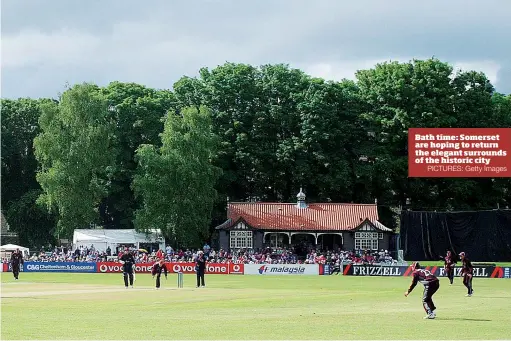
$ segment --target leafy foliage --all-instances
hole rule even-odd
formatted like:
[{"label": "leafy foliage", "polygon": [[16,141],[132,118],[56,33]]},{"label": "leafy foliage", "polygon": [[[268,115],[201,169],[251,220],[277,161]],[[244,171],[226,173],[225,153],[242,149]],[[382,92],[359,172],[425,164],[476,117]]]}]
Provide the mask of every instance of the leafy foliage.
[{"label": "leafy foliage", "polygon": [[108,174],[114,163],[116,151],[113,147],[113,123],[110,116],[106,99],[99,92],[99,88],[91,84],[75,85],[63,94],[60,103],[45,103],[41,106],[42,114],[39,120],[41,132],[34,140],[36,158],[41,166],[36,177],[44,192],[40,197],[40,202],[46,204],[49,209],[55,209],[58,214],[57,233],[66,236],[70,236],[75,228],[86,227],[93,222],[97,222],[99,217],[97,208],[100,202],[107,194]]},{"label": "leafy foliage", "polygon": [[161,229],[164,235],[182,245],[188,245],[201,242],[208,237],[208,229],[211,217],[211,213],[216,196],[216,192],[214,188],[221,170],[211,164],[217,141],[216,137],[212,132],[210,111],[201,106],[200,110],[193,108],[188,108],[181,111],[180,115],[169,114],[166,119],[164,130],[161,136],[162,146],[158,148],[154,145],[143,144],[137,151],[136,156],[139,167],[133,182],[135,193],[143,199],[143,207],[137,211],[135,223],[139,230]]},{"label": "leafy foliage", "polygon": [[16,100],[2,100],[1,104],[2,108],[1,132],[2,140],[1,148],[2,182],[2,207],[5,208],[31,190],[40,188],[34,176],[37,168],[37,162],[34,155],[33,144],[34,139],[40,131],[38,120],[41,114],[41,105],[49,101],[26,99]]},{"label": "leafy foliage", "polygon": [[[25,209],[49,223],[42,230],[68,234],[75,228],[96,222],[107,228],[160,228],[169,236],[182,244],[195,243],[209,238],[208,228],[225,220],[225,200],[294,201],[297,190],[303,185],[309,201],[372,203],[375,199],[386,212],[399,205],[407,205],[412,209],[485,209],[511,206],[511,179],[407,178],[407,130],[411,127],[511,127],[511,97],[497,93],[484,74],[468,70],[455,72],[451,66],[436,59],[405,62],[388,62],[357,72],[355,81],[326,82],[283,64],[258,66],[228,63],[212,69],[201,69],[197,78],[184,77],[175,83],[172,91],[151,89],[138,84],[114,82],[103,88],[86,84],[76,86],[64,93],[60,101],[23,99],[2,101],[2,205],[13,218]],[[50,228],[52,217],[37,208],[34,198],[43,188],[40,200],[57,214],[58,227]],[[37,240],[35,221],[27,218],[19,221],[20,230]],[[385,213],[384,224],[394,226],[390,213]],[[30,143],[35,138],[36,160]]]},{"label": "leafy foliage", "polygon": [[33,141],[40,131],[38,121],[41,114],[41,104],[53,102],[45,99],[37,100],[23,98],[16,100],[3,99],[1,103],[2,111],[1,129],[2,142],[1,146],[2,172],[1,205],[12,230],[18,233],[21,242],[25,245],[33,245],[42,246],[54,241],[52,232],[55,223],[53,216],[36,204],[36,200],[42,190],[36,180],[35,176],[37,169],[37,161],[34,154]]},{"label": "leafy foliage", "polygon": [[138,84],[114,82],[100,90],[108,103],[111,118],[115,123],[113,127],[113,146],[117,151],[115,163],[109,172],[108,194],[104,197],[99,206],[100,224],[106,228],[133,228],[134,211],[139,207],[139,203],[136,199],[131,186],[137,165],[134,159],[136,149],[143,144],[157,144],[159,135],[163,129],[163,123],[162,119],[168,110],[172,108],[175,101],[172,92],[164,90],[154,90]]},{"label": "leafy foliage", "polygon": [[20,198],[12,203],[8,208],[6,214],[6,218],[13,230],[17,232],[19,236],[19,241],[21,245],[47,246],[48,244],[55,245],[57,235],[54,230],[55,226],[55,217],[47,212],[42,205],[37,204],[37,200],[41,194],[41,190],[36,189],[27,192]]}]

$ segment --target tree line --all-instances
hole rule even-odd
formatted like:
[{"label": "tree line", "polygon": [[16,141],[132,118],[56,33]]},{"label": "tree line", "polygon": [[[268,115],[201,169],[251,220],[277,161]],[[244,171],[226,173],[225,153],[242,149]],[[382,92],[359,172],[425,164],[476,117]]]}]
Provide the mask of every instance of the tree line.
[{"label": "tree line", "polygon": [[[283,64],[261,66],[227,63],[213,69],[201,69],[197,78],[184,77],[175,83],[172,90],[153,89],[139,84],[114,82],[105,87],[89,84],[80,84],[70,87],[56,99],[2,99],[2,208],[10,224],[19,234],[22,244],[39,245],[72,236],[73,229],[86,228],[92,223],[108,228],[162,229],[169,240],[182,245],[196,245],[210,238],[212,227],[224,221],[226,201],[261,201],[294,202],[298,189],[303,186],[309,202],[377,203],[383,208],[403,206],[419,210],[488,209],[509,207],[511,202],[511,180],[503,178],[408,178],[407,131],[408,127],[511,127],[511,95],[498,94],[484,73],[472,71],[454,71],[452,66],[436,59],[377,64],[373,69],[357,71],[355,80],[325,81]],[[389,226],[392,213],[382,213]]]}]

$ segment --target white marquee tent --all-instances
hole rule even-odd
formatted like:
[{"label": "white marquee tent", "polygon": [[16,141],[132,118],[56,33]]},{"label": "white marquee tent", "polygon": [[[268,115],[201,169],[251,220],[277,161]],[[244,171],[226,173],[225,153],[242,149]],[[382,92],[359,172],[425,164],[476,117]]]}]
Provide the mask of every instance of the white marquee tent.
[{"label": "white marquee tent", "polygon": [[24,255],[29,254],[29,248],[24,247],[12,244],[5,244],[7,245],[0,246],[0,252],[13,252],[17,249],[19,249]]},{"label": "white marquee tent", "polygon": [[73,249],[80,248],[80,246],[89,247],[93,245],[96,250],[101,251],[105,251],[109,245],[113,252],[118,245],[133,244],[139,249],[141,243],[150,244],[158,244],[160,249],[165,249],[165,242],[159,230],[153,230],[148,234],[140,233],[133,229],[75,229],[73,237]]}]

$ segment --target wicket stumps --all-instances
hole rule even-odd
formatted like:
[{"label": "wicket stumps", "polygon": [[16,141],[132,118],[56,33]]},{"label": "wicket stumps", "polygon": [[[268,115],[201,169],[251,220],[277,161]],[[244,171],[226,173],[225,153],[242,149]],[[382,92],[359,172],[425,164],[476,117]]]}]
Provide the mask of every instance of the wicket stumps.
[{"label": "wicket stumps", "polygon": [[183,274],[182,272],[178,272],[177,275],[177,282],[178,288],[183,288]]}]

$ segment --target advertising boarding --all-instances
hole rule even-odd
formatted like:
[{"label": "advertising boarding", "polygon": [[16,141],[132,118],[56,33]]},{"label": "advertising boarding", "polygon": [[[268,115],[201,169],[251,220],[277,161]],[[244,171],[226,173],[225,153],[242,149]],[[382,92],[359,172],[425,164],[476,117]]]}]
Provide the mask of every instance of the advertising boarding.
[{"label": "advertising boarding", "polygon": [[[244,264],[222,263],[208,263],[206,269],[206,274],[241,275],[292,275],[296,276],[319,275],[329,275],[331,271],[330,266],[315,264]],[[24,272],[53,272],[76,273],[122,273],[122,264],[115,262],[25,262],[19,269]],[[411,266],[350,265],[344,265],[341,271],[342,275],[357,276],[381,276],[388,277],[411,276],[412,272]],[[474,264],[474,277],[485,278],[504,278],[511,279],[511,267],[503,267]],[[169,273],[195,274],[195,263],[191,262],[181,263],[171,263],[166,263]],[[135,265],[135,273],[151,273],[153,263],[140,263]],[[424,268],[438,277],[447,277],[443,266],[429,266]],[[1,272],[12,272],[11,264],[5,262],[0,269]],[[455,267],[455,276],[461,276],[461,267]]]},{"label": "advertising boarding", "polygon": [[[402,276],[411,276],[412,272],[413,272],[411,266],[390,266],[368,265],[355,265],[349,264],[344,267],[343,272],[344,275],[360,276],[387,276],[391,277]],[[473,271],[474,277],[491,278],[505,278],[506,268],[495,266],[477,266],[475,263]],[[428,266],[424,269],[429,271],[434,275],[438,277],[446,277],[445,269],[441,266]],[[455,276],[460,276],[461,272],[461,267],[454,267]]]},{"label": "advertising boarding", "polygon": [[[12,264],[10,263],[3,263],[1,268],[1,272],[12,272]],[[24,271],[22,266],[20,266],[20,272],[22,272]]]},{"label": "advertising boarding", "polygon": [[[220,263],[210,263],[206,265],[206,274],[223,274],[242,275],[244,272],[244,264]],[[165,263],[169,273],[178,273],[191,274],[195,273],[195,263],[191,262],[181,263],[172,263],[168,262]],[[122,264],[115,262],[101,262],[97,264],[97,272],[102,273],[118,273],[122,272]],[[151,273],[153,263],[140,263],[135,265],[135,273]]]},{"label": "advertising boarding", "polygon": [[23,271],[28,272],[64,272],[87,273],[96,273],[96,263],[88,262],[25,262],[23,265]]},{"label": "advertising boarding", "polygon": [[244,264],[244,274],[247,275],[319,275],[319,264]]}]

